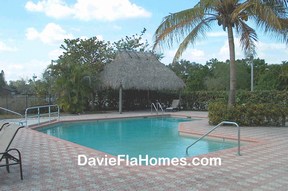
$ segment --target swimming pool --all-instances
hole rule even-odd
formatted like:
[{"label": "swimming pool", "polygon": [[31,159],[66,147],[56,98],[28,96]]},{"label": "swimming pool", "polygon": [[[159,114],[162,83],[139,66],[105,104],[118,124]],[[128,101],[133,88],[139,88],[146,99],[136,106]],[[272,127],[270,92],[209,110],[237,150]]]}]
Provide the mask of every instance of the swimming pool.
[{"label": "swimming pool", "polygon": [[[185,152],[186,147],[196,140],[196,138],[180,136],[178,132],[178,126],[180,122],[184,122],[191,121],[191,119],[166,117],[157,117],[153,118],[143,118],[123,119],[103,120],[79,122],[65,122],[37,129],[38,131],[72,142],[94,149],[116,156],[122,154],[128,155],[131,157],[136,157],[140,155],[148,155],[151,157],[166,157],[170,158],[179,157],[186,157]],[[216,140],[203,139],[190,149],[190,156],[194,156],[224,149],[235,147],[237,144],[232,142],[214,141]]]}]

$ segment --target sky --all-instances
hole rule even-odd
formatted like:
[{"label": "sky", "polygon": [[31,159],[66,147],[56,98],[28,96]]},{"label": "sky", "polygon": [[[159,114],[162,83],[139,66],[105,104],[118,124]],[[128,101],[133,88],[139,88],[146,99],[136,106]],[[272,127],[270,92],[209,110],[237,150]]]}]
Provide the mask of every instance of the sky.
[{"label": "sky", "polygon": [[[155,31],[165,16],[192,7],[196,4],[197,0],[183,0],[179,1],[171,0],[64,0],[10,0],[1,2],[0,11],[0,70],[4,70],[6,82],[23,79],[25,80],[32,79],[33,76],[37,76],[36,80],[41,78],[42,74],[52,60],[57,60],[58,56],[62,54],[60,47],[65,39],[98,37],[100,39],[106,41],[115,42],[126,36],[131,36],[135,34],[140,34],[144,27],[147,30],[143,38],[148,40],[149,44],[153,45],[153,38]],[[195,44],[187,49],[181,58],[194,62],[204,64],[212,58],[216,58],[221,61],[226,61],[229,57],[227,36],[221,27],[214,26],[205,39],[201,39]],[[288,49],[286,45],[278,41],[270,35],[266,35],[258,33],[259,40],[257,44],[257,57],[264,59],[268,64],[279,63],[288,60]],[[157,51],[164,54],[164,58],[160,61],[166,65],[172,62],[177,46],[161,49]],[[236,58],[240,59],[244,58],[243,54],[239,45],[239,39],[236,35],[235,43],[236,47]]]}]

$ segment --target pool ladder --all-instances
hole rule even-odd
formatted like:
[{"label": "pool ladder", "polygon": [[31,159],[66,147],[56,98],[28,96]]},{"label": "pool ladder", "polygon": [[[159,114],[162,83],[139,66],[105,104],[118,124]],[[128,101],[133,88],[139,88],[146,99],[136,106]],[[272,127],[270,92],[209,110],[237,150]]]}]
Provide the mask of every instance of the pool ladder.
[{"label": "pool ladder", "polygon": [[241,153],[240,155],[240,126],[235,122],[227,121],[223,121],[214,127],[208,132],[194,142],[186,148],[186,154],[188,157],[188,151],[190,147],[191,147],[201,140],[212,132],[216,129],[222,125],[226,124],[229,125],[233,125],[237,127],[238,131],[238,149],[237,153],[240,157]]},{"label": "pool ladder", "polygon": [[153,108],[156,112],[158,116],[159,108],[162,112],[163,115],[164,111],[159,101],[156,101],[156,103],[151,103],[151,112],[152,114]]},{"label": "pool ladder", "polygon": [[[26,108],[25,113],[25,119],[27,128],[29,126],[28,121],[28,120],[30,117],[33,121],[33,118],[37,119],[37,123],[39,126],[41,118],[46,116],[48,120],[45,122],[49,122],[49,123],[54,119],[57,119],[59,122],[60,116],[60,109],[58,105],[45,105],[41,106],[37,106],[31,107]],[[48,112],[44,112],[40,109],[48,109]],[[31,114],[32,112],[32,115],[29,115],[29,110]],[[33,114],[33,112],[34,110],[34,113],[38,113],[37,114]],[[53,111],[53,107],[54,109],[56,111]],[[46,121],[41,121],[44,122]],[[54,115],[54,118],[53,117]]]}]

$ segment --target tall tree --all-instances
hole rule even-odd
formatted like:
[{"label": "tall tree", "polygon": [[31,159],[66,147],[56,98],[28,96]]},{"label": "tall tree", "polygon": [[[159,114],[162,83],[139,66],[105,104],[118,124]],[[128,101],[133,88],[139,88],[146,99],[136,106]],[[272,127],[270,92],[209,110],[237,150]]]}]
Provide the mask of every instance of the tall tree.
[{"label": "tall tree", "polygon": [[160,61],[163,57],[163,54],[158,54],[151,50],[151,46],[149,45],[148,41],[143,39],[143,37],[146,31],[146,28],[144,28],[141,32],[139,36],[136,32],[136,34],[131,36],[125,36],[125,38],[121,38],[121,39],[113,43],[113,47],[114,47],[116,51],[133,51],[148,52],[152,52]]},{"label": "tall tree", "polygon": [[35,85],[31,79],[30,80],[26,80],[22,78],[20,80],[12,81],[9,82],[9,86],[10,88],[15,90],[17,92],[15,93],[22,94],[35,94]]},{"label": "tall tree", "polygon": [[190,91],[200,91],[205,90],[207,89],[205,83],[206,78],[209,76],[209,69],[207,65],[203,65],[185,60],[180,60],[179,62],[172,64],[168,65],[169,68],[176,73],[176,75],[182,79],[185,82],[186,86],[185,90]]},{"label": "tall tree", "polygon": [[145,34],[146,30],[145,28],[141,31],[140,35],[136,34],[131,36],[126,36],[126,37],[121,39],[116,42],[113,43],[114,46],[116,50],[137,51],[139,51],[144,52],[148,50],[148,48],[149,44],[147,40],[144,41],[143,36]]},{"label": "tall tree", "polygon": [[5,80],[5,75],[3,70],[1,70],[0,75],[0,95],[2,95],[5,91],[5,87],[6,89],[7,84]]},{"label": "tall tree", "polygon": [[260,73],[257,79],[256,89],[259,90],[287,90],[288,88],[288,66],[287,62],[282,62],[282,64],[276,64],[266,65],[265,69]]},{"label": "tall tree", "polygon": [[279,76],[279,82],[280,80],[279,89],[282,90],[288,90],[288,63],[287,61],[283,61],[282,64],[281,68],[281,72]]},{"label": "tall tree", "polygon": [[99,84],[99,74],[102,69],[104,65],[112,60],[114,55],[114,51],[109,43],[100,40],[95,37],[87,39],[65,39],[61,47],[64,51],[57,61],[56,65],[50,65],[48,69],[51,69],[51,77],[55,79],[56,84],[55,88],[57,93],[59,93],[59,101],[64,110],[74,113],[82,112],[88,104],[90,102],[93,107],[94,104],[96,91]]},{"label": "tall tree", "polygon": [[0,88],[1,88],[7,85],[6,81],[5,80],[5,75],[3,70],[1,70],[0,75]]},{"label": "tall tree", "polygon": [[157,47],[165,44],[171,47],[176,40],[177,44],[184,37],[174,57],[174,61],[176,61],[190,44],[194,44],[199,37],[206,35],[206,32],[212,29],[212,24],[216,22],[220,26],[227,32],[229,45],[230,63],[230,89],[228,105],[231,106],[235,104],[236,98],[236,76],[235,55],[234,32],[238,33],[240,36],[240,42],[246,56],[250,56],[255,54],[255,43],[258,38],[255,30],[249,26],[250,22],[246,21],[255,21],[258,28],[263,29],[266,34],[274,34],[282,40],[287,43],[288,14],[287,13],[287,0],[213,0],[200,0],[194,7],[186,10],[171,14],[165,17],[163,21],[157,29],[155,33],[155,40],[154,49]]},{"label": "tall tree", "polygon": [[[206,83],[208,91],[209,90],[217,90],[215,91],[224,90],[229,90],[229,61],[223,62],[216,59],[213,59],[206,63],[206,64],[210,69],[210,76],[207,76],[205,83]],[[237,77],[237,85],[238,89],[245,90],[251,89],[250,88],[250,78],[249,67],[245,60],[244,59],[242,60],[236,60],[237,74],[236,79]]]}]

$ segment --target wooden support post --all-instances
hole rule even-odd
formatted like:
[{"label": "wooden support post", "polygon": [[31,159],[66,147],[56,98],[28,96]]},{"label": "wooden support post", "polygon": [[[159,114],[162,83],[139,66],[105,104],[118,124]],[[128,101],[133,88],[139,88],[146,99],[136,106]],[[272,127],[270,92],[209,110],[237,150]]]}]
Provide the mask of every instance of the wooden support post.
[{"label": "wooden support post", "polygon": [[122,94],[123,89],[122,91],[122,84],[120,84],[119,91],[119,113],[122,114],[122,107],[123,103]]}]

